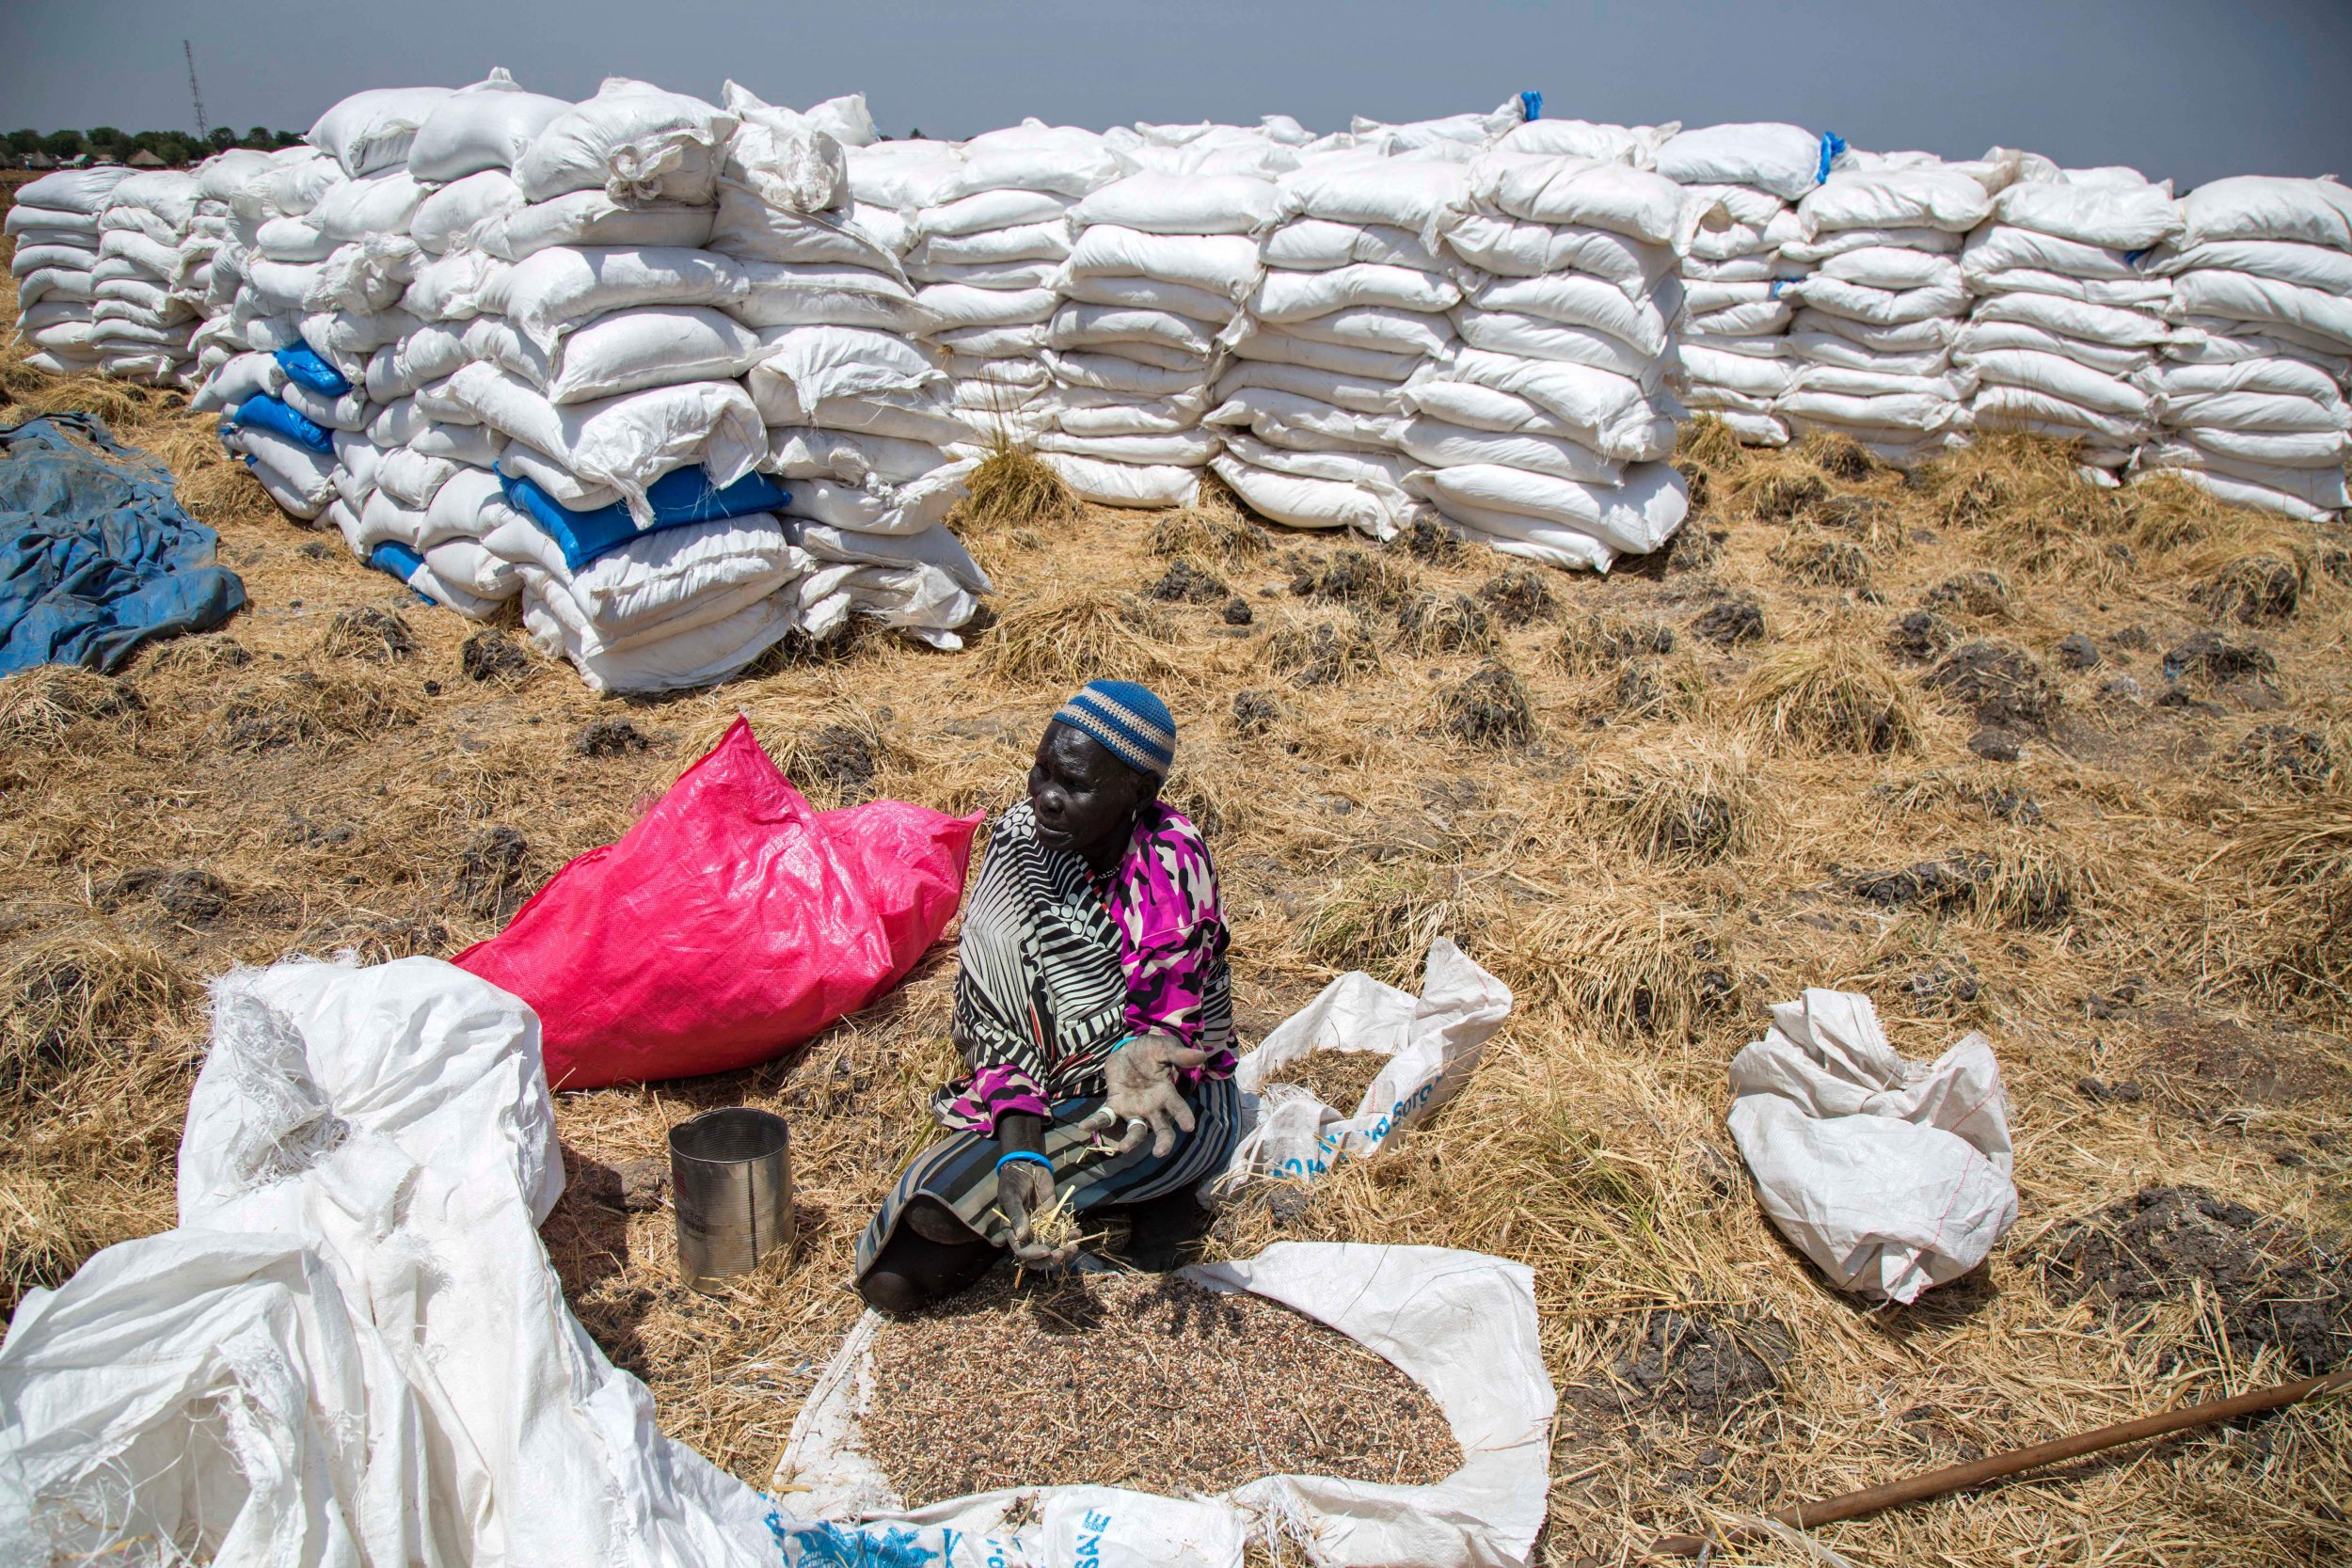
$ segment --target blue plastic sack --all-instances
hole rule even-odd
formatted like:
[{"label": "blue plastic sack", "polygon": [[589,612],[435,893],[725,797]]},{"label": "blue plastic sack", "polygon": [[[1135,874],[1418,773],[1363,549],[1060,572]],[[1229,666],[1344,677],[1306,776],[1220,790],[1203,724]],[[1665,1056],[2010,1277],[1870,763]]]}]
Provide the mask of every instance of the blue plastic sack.
[{"label": "blue plastic sack", "polygon": [[331,455],[334,450],[331,434],[278,399],[257,394],[243,402],[230,416],[231,422],[241,427],[247,426],[269,430],[322,453]]},{"label": "blue plastic sack", "polygon": [[246,602],[241,578],[215,562],[216,533],[189,517],[177,500],[168,470],[143,452],[116,443],[104,424],[92,415],[67,412],[0,429],[0,675],[46,663],[75,663],[111,673],[148,640],[216,626]]},{"label": "blue plastic sack", "polygon": [[777,511],[788,503],[790,495],[768,475],[753,473],[722,489],[713,489],[704,467],[695,466],[673,470],[649,485],[645,496],[655,515],[652,528],[639,530],[625,505],[616,503],[592,510],[564,509],[533,481],[497,470],[506,500],[556,541],[567,565],[577,571],[648,531]]},{"label": "blue plastic sack", "polygon": [[[369,564],[395,578],[405,585],[410,585],[415,575],[425,567],[425,563],[421,557],[407,546],[392,541],[384,541],[373,546],[368,557]],[[433,604],[430,596],[411,587],[421,600]]]},{"label": "blue plastic sack", "polygon": [[1534,121],[1541,119],[1543,96],[1539,90],[1526,90],[1518,94],[1524,121]]},{"label": "blue plastic sack", "polygon": [[331,397],[340,397],[353,389],[350,381],[304,343],[277,350],[273,357],[290,378],[313,390]]}]

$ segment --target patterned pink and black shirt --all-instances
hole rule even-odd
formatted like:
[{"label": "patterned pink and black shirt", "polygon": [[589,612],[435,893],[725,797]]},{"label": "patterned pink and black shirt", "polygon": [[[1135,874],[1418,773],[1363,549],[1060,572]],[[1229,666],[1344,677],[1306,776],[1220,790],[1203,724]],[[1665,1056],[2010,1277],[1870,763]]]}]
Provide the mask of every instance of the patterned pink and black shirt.
[{"label": "patterned pink and black shirt", "polygon": [[968,1075],[933,1097],[933,1115],[947,1127],[993,1135],[997,1117],[1013,1112],[1048,1116],[1052,1102],[1101,1095],[1104,1062],[1113,1048],[1136,1035],[1158,1032],[1212,1055],[1185,1080],[1230,1077],[1233,1065],[1228,942],[1213,861],[1198,830],[1183,814],[1160,802],[1145,808],[1122,860],[1107,876],[1097,876],[1074,852],[1048,848],[1036,839],[1030,805],[1023,800],[999,816],[964,916],[951,1033],[966,1062]]}]

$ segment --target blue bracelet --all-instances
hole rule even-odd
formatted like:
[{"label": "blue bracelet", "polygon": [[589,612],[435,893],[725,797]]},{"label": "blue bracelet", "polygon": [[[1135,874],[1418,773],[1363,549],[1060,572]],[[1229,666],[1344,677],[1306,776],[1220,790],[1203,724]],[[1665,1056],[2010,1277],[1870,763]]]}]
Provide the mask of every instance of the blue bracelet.
[{"label": "blue bracelet", "polygon": [[1001,1155],[995,1163],[994,1169],[999,1171],[1008,1163],[1019,1161],[1035,1163],[1045,1167],[1050,1174],[1053,1168],[1051,1161],[1041,1153],[1025,1150],[1013,1150]]}]

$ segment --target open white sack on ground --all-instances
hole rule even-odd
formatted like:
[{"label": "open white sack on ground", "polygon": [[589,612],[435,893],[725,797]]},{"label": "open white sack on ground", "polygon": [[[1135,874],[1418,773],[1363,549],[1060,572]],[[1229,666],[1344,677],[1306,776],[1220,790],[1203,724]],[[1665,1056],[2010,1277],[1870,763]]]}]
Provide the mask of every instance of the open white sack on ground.
[{"label": "open white sack on ground", "polygon": [[180,1229],[105,1249],[58,1290],[28,1292],[0,1346],[0,1562],[88,1561],[128,1550],[144,1559],[282,1565],[741,1565],[801,1561],[769,1500],[659,1433],[644,1385],[610,1364],[571,1315],[536,1231],[564,1181],[534,1015],[516,998],[438,959],[414,958],[371,968],[300,960],[230,975],[216,986],[213,1046],[192,1095],[180,1167]]},{"label": "open white sack on ground", "polygon": [[1980,1263],[2018,1216],[2004,1092],[1990,1041],[1971,1032],[1930,1066],[1907,1061],[1889,1046],[1870,999],[1858,993],[1809,988],[1799,1001],[1772,1005],[1772,1029],[1740,1052],[1729,1069],[1734,1102],[1726,1119],[1773,1223],[1840,1287],[1877,1299],[1909,1303],[1925,1289],[1957,1278]]},{"label": "open white sack on ground", "polygon": [[[1424,1118],[1453,1097],[1469,1079],[1486,1042],[1514,1006],[1509,989],[1468,958],[1450,939],[1439,937],[1429,948],[1420,997],[1356,971],[1339,977],[1238,1061],[1234,1077],[1241,1095],[1241,1136],[1230,1164],[1206,1185],[1211,1198],[1231,1196],[1252,1178],[1312,1179],[1345,1158],[1367,1158],[1380,1150],[1391,1135]],[[1391,1058],[1350,1111],[1329,1106],[1303,1088],[1267,1085],[1270,1078],[1322,1050],[1369,1052]]]},{"label": "open white sack on ground", "polygon": [[[1282,1242],[1248,1260],[1184,1268],[1181,1275],[1209,1290],[1254,1292],[1292,1307],[1369,1346],[1418,1383],[1441,1408],[1466,1458],[1462,1468],[1431,1486],[1402,1486],[1297,1475],[1268,1476],[1215,1497],[1182,1499],[1094,1485],[1011,1488],[949,1499],[909,1513],[862,1445],[858,1418],[874,1398],[871,1344],[884,1320],[868,1311],[816,1383],[790,1436],[772,1485],[820,1520],[860,1520],[878,1531],[891,1519],[989,1550],[987,1561],[1109,1568],[1239,1568],[1249,1537],[1274,1535],[1327,1568],[1502,1568],[1526,1563],[1544,1514],[1554,1391],[1543,1365],[1530,1268],[1485,1255],[1446,1248]],[[996,1537],[1007,1515],[1025,1501],[1038,1522]]]}]

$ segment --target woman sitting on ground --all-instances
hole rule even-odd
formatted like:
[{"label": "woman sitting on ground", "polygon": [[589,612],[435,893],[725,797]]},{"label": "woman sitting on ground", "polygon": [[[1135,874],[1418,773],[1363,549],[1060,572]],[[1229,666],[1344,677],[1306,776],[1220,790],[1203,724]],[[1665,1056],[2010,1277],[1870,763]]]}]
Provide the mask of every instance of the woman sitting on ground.
[{"label": "woman sitting on ground", "polygon": [[1076,1244],[1046,1245],[1031,1224],[1061,1196],[1078,1213],[1185,1196],[1229,1161],[1238,1135],[1225,928],[1213,861],[1196,826],[1157,798],[1174,757],[1174,721],[1158,697],[1132,682],[1092,681],[1055,714],[1036,750],[1026,798],[999,815],[963,918],[951,1033],[969,1070],[933,1097],[932,1115],[954,1133],[919,1155],[901,1176],[858,1244],[856,1286],[870,1306],[902,1314],[974,1284],[1006,1249],[1025,1265],[1057,1268],[1073,1258]]}]

